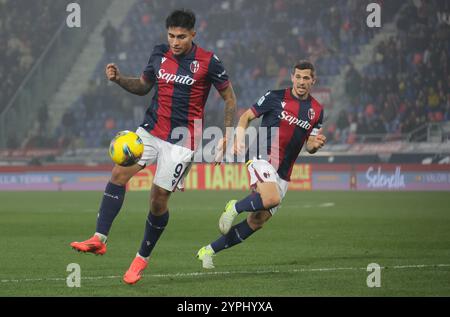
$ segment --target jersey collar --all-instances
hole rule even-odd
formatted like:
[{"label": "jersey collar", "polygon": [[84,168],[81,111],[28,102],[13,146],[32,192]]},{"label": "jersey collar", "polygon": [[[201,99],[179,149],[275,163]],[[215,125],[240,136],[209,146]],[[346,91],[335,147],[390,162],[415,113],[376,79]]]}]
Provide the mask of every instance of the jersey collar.
[{"label": "jersey collar", "polygon": [[197,49],[197,45],[193,42],[192,41],[192,46],[190,50],[186,54],[177,56],[172,54],[174,57],[180,60],[188,57],[195,56],[195,54]]}]

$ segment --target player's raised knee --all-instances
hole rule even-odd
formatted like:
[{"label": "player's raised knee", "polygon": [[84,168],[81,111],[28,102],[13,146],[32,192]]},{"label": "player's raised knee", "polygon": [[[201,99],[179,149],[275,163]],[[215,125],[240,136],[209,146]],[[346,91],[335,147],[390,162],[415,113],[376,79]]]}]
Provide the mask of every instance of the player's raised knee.
[{"label": "player's raised knee", "polygon": [[122,169],[116,166],[115,166],[112,171],[111,180],[112,183],[116,185],[125,186],[129,179]]},{"label": "player's raised knee", "polygon": [[262,198],[263,204],[266,209],[269,209],[275,207],[279,205],[281,200],[279,194],[277,193],[271,193],[273,194],[261,196],[263,197]]},{"label": "player's raised knee", "polygon": [[132,176],[136,174],[143,167],[141,167],[137,165],[129,167],[123,167],[116,165],[115,165],[112,171],[111,180],[113,184],[121,186],[125,186]]}]

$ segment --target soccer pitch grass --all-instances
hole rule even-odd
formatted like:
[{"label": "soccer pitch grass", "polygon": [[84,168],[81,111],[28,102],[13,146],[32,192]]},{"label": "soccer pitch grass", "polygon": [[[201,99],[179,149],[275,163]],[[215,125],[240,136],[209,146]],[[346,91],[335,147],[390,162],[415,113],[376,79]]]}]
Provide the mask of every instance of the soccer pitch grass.
[{"label": "soccer pitch grass", "polygon": [[[246,192],[221,191],[190,191],[173,195],[170,205],[170,221],[157,246],[141,281],[133,286],[122,283],[122,276],[136,253],[141,241],[148,208],[148,192],[128,192],[124,205],[111,230],[107,253],[103,256],[78,253],[70,248],[69,243],[89,238],[95,229],[97,210],[102,194],[98,192],[54,192],[0,193],[0,296],[435,296],[450,296],[450,194],[446,192],[434,193],[410,192],[288,192],[281,208],[264,229],[256,233],[242,244],[218,254],[215,258],[216,270],[205,271],[195,256],[198,249],[219,236],[217,222],[225,204],[229,199],[245,197]],[[78,263],[81,268],[81,288],[70,288],[66,286],[67,266],[71,263]],[[366,269],[370,262],[381,265],[381,287],[369,288],[365,282],[369,274]],[[246,217],[240,214],[238,221]]]}]

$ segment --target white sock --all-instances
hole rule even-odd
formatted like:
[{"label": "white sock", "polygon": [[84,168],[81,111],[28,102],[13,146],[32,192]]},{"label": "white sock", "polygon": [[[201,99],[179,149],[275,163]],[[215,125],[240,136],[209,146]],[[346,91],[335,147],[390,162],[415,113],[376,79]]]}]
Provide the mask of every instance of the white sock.
[{"label": "white sock", "polygon": [[143,259],[148,262],[150,257],[151,256],[147,257],[144,257],[139,254],[139,251],[136,255],[136,257],[139,257]]},{"label": "white sock", "polygon": [[101,242],[106,243],[107,240],[107,236],[100,233],[96,232],[97,233],[93,234],[99,238]]}]

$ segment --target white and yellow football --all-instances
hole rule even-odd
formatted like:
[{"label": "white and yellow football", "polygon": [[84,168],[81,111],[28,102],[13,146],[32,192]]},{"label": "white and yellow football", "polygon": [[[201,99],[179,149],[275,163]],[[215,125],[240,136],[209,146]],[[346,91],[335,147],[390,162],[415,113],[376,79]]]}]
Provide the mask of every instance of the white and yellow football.
[{"label": "white and yellow football", "polygon": [[113,162],[121,166],[130,166],[135,164],[139,161],[142,156],[144,149],[143,143],[141,139],[135,132],[125,130],[117,133],[117,134],[111,142],[109,149],[109,154]]}]

